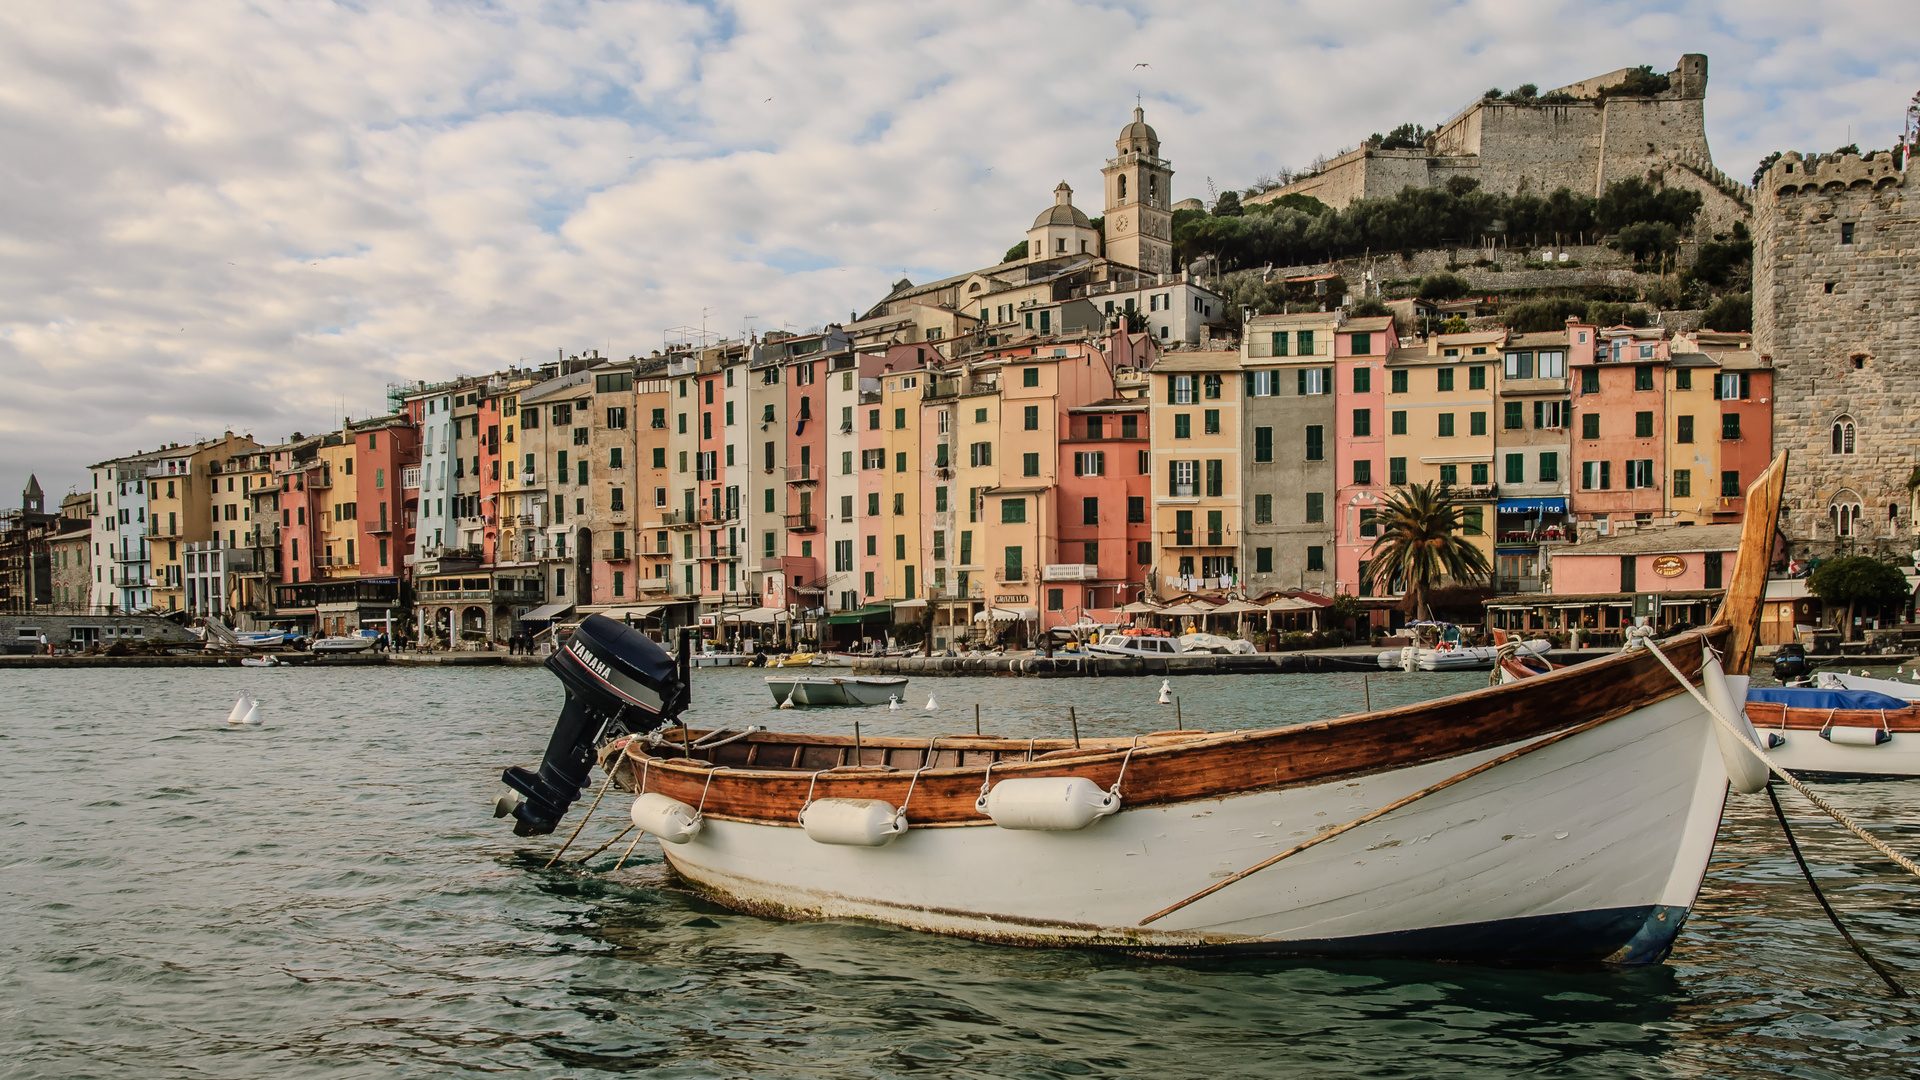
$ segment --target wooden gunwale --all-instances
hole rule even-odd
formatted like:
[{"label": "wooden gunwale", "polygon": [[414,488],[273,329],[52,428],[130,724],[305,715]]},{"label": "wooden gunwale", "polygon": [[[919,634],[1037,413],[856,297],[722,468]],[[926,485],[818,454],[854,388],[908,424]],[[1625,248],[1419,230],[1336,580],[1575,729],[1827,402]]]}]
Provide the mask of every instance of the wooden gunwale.
[{"label": "wooden gunwale", "polygon": [[1897,710],[1828,710],[1794,707],[1776,702],[1749,702],[1746,706],[1747,715],[1756,728],[1762,730],[1819,730],[1828,726],[1883,727],[1892,732],[1920,732],[1920,705]]},{"label": "wooden gunwale", "polygon": [[[1603,717],[1615,718],[1686,692],[1649,652],[1613,654],[1528,679],[1427,702],[1270,729],[1170,738],[1083,739],[1083,757],[994,762],[993,781],[1017,777],[1081,776],[1110,788],[1126,762],[1122,795],[1128,808],[1202,801],[1248,792],[1306,786],[1398,770],[1509,744]],[[681,758],[681,732],[674,731],[651,753],[638,739],[611,753],[623,753],[637,778],[644,770],[647,791],[669,795],[717,819],[794,827],[807,798],[881,799],[906,809],[913,827],[989,824],[974,806],[987,765],[895,770],[734,766]],[[932,741],[940,752],[1036,752],[1071,748],[1070,742],[965,736],[934,739],[862,737],[863,754],[926,750]],[[1681,636],[1662,648],[1690,678],[1699,672],[1702,642],[1723,643],[1733,631],[1722,624]],[[834,751],[854,745],[850,736],[757,733],[733,746],[793,747],[796,761],[808,747]]]}]

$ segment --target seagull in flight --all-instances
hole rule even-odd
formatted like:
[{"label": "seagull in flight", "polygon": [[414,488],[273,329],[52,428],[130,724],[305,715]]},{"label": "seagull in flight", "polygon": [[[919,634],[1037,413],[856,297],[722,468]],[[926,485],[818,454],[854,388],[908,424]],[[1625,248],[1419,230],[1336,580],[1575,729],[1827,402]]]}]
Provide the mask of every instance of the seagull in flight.
[{"label": "seagull in flight", "polygon": [[1146,62],[1139,62],[1134,65],[1134,68],[1150,68],[1150,64]]}]

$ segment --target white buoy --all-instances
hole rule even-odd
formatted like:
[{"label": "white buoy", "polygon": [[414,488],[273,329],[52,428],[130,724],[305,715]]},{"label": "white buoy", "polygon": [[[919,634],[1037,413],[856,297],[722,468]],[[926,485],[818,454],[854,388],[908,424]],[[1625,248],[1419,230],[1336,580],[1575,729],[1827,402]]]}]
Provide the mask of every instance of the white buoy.
[{"label": "white buoy", "polygon": [[888,706],[889,711],[898,711],[901,706],[897,695],[890,695]]},{"label": "white buoy", "polygon": [[1159,704],[1173,704],[1173,699],[1170,684],[1170,680],[1164,680],[1157,699]]},{"label": "white buoy", "polygon": [[242,725],[259,726],[262,722],[258,702],[251,702],[247,711],[240,721]]},{"label": "white buoy", "polygon": [[797,682],[790,687],[789,694],[779,707],[781,709],[790,709],[795,707],[794,694],[797,689]]},{"label": "white buoy", "polygon": [[254,703],[244,693],[237,698],[226,721],[230,724],[238,724],[242,722],[250,706]]},{"label": "white buoy", "polygon": [[924,708],[927,711],[933,711],[937,709],[937,704],[934,695],[930,693],[928,700]]}]

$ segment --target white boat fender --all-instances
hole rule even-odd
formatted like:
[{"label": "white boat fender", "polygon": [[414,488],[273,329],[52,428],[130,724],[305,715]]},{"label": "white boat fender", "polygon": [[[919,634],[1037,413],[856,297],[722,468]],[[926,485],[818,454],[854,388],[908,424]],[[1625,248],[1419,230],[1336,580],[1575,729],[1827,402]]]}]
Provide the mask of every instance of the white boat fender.
[{"label": "white boat fender", "polygon": [[1084,829],[1100,818],[1113,814],[1121,808],[1121,798],[1117,791],[1105,791],[1087,778],[1075,777],[1019,778],[1004,780],[983,793],[977,801],[976,809],[990,817],[998,827],[1013,830],[1073,831]]},{"label": "white boat fender", "polygon": [[[1704,657],[1702,667],[1702,690],[1715,711],[1728,718],[1741,730],[1738,737],[1721,724],[1712,724],[1732,789],[1742,793],[1755,793],[1765,788],[1770,778],[1770,770],[1751,749],[1760,746],[1760,740],[1744,710],[1747,677],[1737,677],[1737,694],[1733,679],[1726,675],[1717,655],[1709,650]],[[1741,745],[1742,739],[1749,745]]]},{"label": "white boat fender", "polygon": [[817,843],[850,846],[879,847],[888,845],[907,831],[908,825],[904,809],[898,809],[883,800],[824,798],[809,803],[800,814],[801,823],[809,839]]},{"label": "white boat fender", "polygon": [[636,798],[630,811],[630,817],[635,826],[665,842],[684,844],[695,838],[702,829],[703,819],[693,807],[658,792],[642,794]]},{"label": "white boat fender", "polygon": [[1891,732],[1884,728],[1845,726],[1830,726],[1821,730],[1820,735],[1831,743],[1838,745],[1869,747],[1879,746],[1892,740]]},{"label": "white boat fender", "polygon": [[1409,645],[1403,648],[1400,659],[1402,670],[1412,672],[1416,670],[1418,652],[1416,646]]}]

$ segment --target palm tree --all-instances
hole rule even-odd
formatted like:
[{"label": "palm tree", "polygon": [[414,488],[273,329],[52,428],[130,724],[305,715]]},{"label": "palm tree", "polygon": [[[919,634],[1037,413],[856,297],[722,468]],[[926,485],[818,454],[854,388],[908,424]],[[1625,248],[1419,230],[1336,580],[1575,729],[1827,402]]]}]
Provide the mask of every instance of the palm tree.
[{"label": "palm tree", "polygon": [[1381,530],[1373,546],[1365,577],[1384,593],[1396,579],[1404,580],[1415,601],[1416,618],[1429,618],[1425,596],[1445,577],[1461,580],[1487,577],[1492,570],[1483,552],[1458,534],[1463,525],[1464,512],[1440,486],[1432,482],[1409,486],[1385,497],[1377,519]]}]

